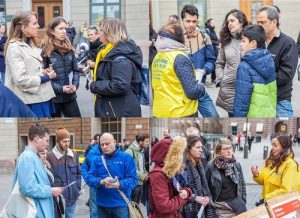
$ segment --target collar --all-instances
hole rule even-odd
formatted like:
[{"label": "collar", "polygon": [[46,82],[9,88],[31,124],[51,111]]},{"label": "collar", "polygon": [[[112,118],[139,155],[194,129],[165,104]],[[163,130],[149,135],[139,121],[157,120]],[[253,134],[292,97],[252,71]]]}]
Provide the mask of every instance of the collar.
[{"label": "collar", "polygon": [[267,41],[265,42],[266,48],[267,48],[270,43],[275,39],[273,38],[279,38],[281,34],[281,32],[279,28],[277,32],[275,35],[269,43]]},{"label": "collar", "polygon": [[[57,147],[57,144],[52,150],[53,153],[57,159],[60,159],[65,156],[65,155],[61,153]],[[72,159],[74,156],[74,154],[71,149],[68,148],[66,155],[71,157]]]}]

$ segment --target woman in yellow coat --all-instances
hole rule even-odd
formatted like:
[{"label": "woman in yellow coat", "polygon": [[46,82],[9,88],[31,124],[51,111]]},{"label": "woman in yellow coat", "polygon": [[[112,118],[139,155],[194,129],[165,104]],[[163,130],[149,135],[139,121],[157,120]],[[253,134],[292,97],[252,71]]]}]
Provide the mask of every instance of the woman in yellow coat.
[{"label": "woman in yellow coat", "polygon": [[263,200],[267,200],[275,197],[292,191],[296,191],[299,187],[300,180],[296,179],[299,174],[299,165],[294,159],[294,153],[292,149],[292,141],[289,136],[285,135],[279,135],[272,140],[272,149],[270,155],[266,161],[264,166],[261,171],[258,170],[258,166],[252,166],[251,170],[253,175],[253,180],[259,184],[263,185],[262,196]]}]

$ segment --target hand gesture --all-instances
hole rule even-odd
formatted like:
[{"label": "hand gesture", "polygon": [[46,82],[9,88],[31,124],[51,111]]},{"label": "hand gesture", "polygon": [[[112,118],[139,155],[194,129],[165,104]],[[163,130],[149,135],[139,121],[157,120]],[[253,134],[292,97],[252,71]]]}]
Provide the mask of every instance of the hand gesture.
[{"label": "hand gesture", "polygon": [[92,68],[95,66],[95,62],[91,61],[92,60],[87,60],[87,65]]},{"label": "hand gesture", "polygon": [[63,92],[66,93],[71,93],[71,90],[70,85],[64,85],[63,88]]},{"label": "hand gesture", "polygon": [[44,74],[49,76],[51,80],[54,78],[56,78],[56,74],[55,71],[48,68],[44,70]]},{"label": "hand gesture", "polygon": [[254,177],[257,177],[259,173],[258,166],[259,165],[255,165],[251,167],[251,171]]},{"label": "hand gesture", "polygon": [[70,93],[75,93],[77,89],[75,85],[70,85]]},{"label": "hand gesture", "polygon": [[180,190],[179,193],[180,198],[185,199],[188,197],[188,194],[186,190]]}]

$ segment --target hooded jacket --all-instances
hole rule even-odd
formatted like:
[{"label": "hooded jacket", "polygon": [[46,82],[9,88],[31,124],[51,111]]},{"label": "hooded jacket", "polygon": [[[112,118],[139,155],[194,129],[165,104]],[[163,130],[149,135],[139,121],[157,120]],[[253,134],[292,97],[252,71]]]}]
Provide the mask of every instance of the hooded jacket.
[{"label": "hooded jacket", "polygon": [[197,112],[198,100],[205,92],[204,84],[198,84],[195,77],[195,71],[192,62],[188,57],[186,53],[187,49],[184,45],[172,39],[158,35],[155,45],[158,51],[158,52],[153,61],[151,70],[152,76],[153,100],[153,116],[158,117],[181,117],[192,116]]},{"label": "hooded jacket", "polygon": [[96,81],[92,82],[90,88],[92,93],[96,94],[95,111],[95,117],[141,117],[141,109],[138,96],[141,81],[142,53],[140,48],[131,39],[117,44],[105,57],[104,59],[100,61],[97,70]]},{"label": "hooded jacket", "polygon": [[242,61],[239,66],[237,72],[236,88],[234,102],[234,108],[233,112],[235,117],[276,117],[276,101],[277,97],[276,93],[277,89],[276,82],[275,67],[274,62],[271,55],[269,51],[265,49],[256,49],[249,51],[243,58],[242,56]]},{"label": "hooded jacket", "polygon": [[[164,165],[164,161],[168,151],[169,147],[172,142],[172,139],[163,139],[155,144],[151,153],[151,160],[157,165],[150,171],[150,212],[153,218],[181,218],[182,214],[180,212],[180,208],[188,202],[188,199],[183,199],[179,197],[177,189],[173,186],[173,178],[170,179],[163,173],[162,168]],[[184,188],[188,193],[190,198],[192,193],[190,188]]]}]

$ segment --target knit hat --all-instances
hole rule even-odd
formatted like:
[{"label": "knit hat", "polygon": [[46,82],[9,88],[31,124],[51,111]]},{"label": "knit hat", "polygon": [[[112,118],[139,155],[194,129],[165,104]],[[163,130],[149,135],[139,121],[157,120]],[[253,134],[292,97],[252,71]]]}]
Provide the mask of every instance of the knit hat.
[{"label": "knit hat", "polygon": [[57,128],[56,131],[56,141],[59,142],[63,140],[63,139],[70,138],[70,134],[66,128],[65,130],[65,128],[61,126]]},{"label": "knit hat", "polygon": [[170,146],[172,143],[172,139],[168,138],[166,138],[161,140],[155,144],[154,145],[151,152],[151,161],[158,165],[162,167],[164,166],[164,161],[167,154]]}]

